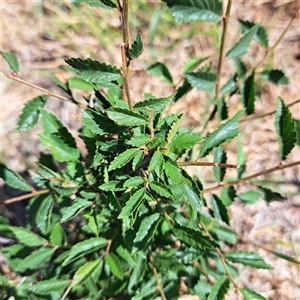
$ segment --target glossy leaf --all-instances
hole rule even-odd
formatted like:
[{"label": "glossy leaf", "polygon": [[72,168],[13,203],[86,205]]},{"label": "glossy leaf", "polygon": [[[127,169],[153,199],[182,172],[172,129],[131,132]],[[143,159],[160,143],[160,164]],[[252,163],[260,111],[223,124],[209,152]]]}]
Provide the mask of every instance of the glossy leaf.
[{"label": "glossy leaf", "polygon": [[133,157],[137,154],[138,150],[137,148],[133,148],[125,151],[114,158],[109,167],[108,171],[111,171],[120,168],[124,166],[131,161]]},{"label": "glossy leaf", "polygon": [[11,230],[17,239],[23,244],[31,247],[35,247],[44,245],[47,241],[43,238],[32,232],[22,227],[15,227],[11,226],[10,225],[9,230]]},{"label": "glossy leaf", "polygon": [[211,0],[207,1],[199,0],[188,0],[190,1],[182,0],[162,0],[167,4],[170,9],[171,14],[172,14],[177,22],[189,22],[196,21],[213,22],[217,23],[220,22],[223,14],[223,6],[221,1],[217,0]]},{"label": "glossy leaf", "polygon": [[150,161],[148,168],[149,171],[155,171],[159,177],[164,167],[164,161],[163,154],[159,151],[155,151]]},{"label": "glossy leaf", "polygon": [[79,268],[76,272],[73,277],[72,286],[80,285],[81,284],[88,280],[93,274],[94,271],[96,270],[100,263],[100,259],[88,262]]},{"label": "glossy leaf", "polygon": [[47,233],[49,229],[52,211],[54,203],[54,200],[52,194],[50,194],[45,198],[44,198],[42,203],[41,204],[37,214],[36,219],[37,226],[43,234],[46,234]]},{"label": "glossy leaf", "polygon": [[227,209],[219,197],[213,194],[212,196],[212,200],[211,200],[214,212],[214,216],[219,220],[224,222],[230,225],[229,223],[230,221]]},{"label": "glossy leaf", "polygon": [[255,268],[270,269],[274,269],[272,266],[264,262],[264,261],[259,254],[255,252],[245,251],[233,251],[226,254],[226,259],[230,261],[235,263],[239,263]]},{"label": "glossy leaf", "polygon": [[183,184],[187,182],[186,181],[184,177],[182,176],[181,171],[176,162],[172,161],[170,158],[166,158],[165,163],[165,170],[167,177],[171,179],[173,181],[179,184]]},{"label": "glossy leaf", "polygon": [[113,253],[109,253],[109,254],[105,256],[105,261],[109,267],[109,268],[116,277],[122,280],[123,278],[123,272],[121,264],[117,256]]},{"label": "glossy leaf", "polygon": [[81,198],[77,198],[74,202],[64,213],[60,221],[61,223],[66,221],[70,220],[80,213],[84,209],[92,206],[92,202]]},{"label": "glossy leaf", "polygon": [[245,110],[241,110],[236,113],[236,115],[220,126],[206,138],[200,150],[200,155],[201,157],[205,157],[213,148],[218,146],[227,141],[231,140],[236,137],[239,133],[240,132],[239,127],[239,121]]},{"label": "glossy leaf", "polygon": [[174,197],[170,189],[167,185],[163,184],[162,183],[153,181],[154,182],[150,182],[149,187],[150,185],[151,190],[155,191],[159,195],[168,199],[172,200]]},{"label": "glossy leaf", "polygon": [[129,110],[120,108],[112,108],[108,110],[107,109],[107,113],[110,118],[114,120],[117,124],[125,126],[129,126],[133,127],[135,126],[146,125],[147,123],[147,118],[139,114]]},{"label": "glossy leaf", "polygon": [[16,72],[17,74],[19,71],[19,63],[17,57],[14,53],[10,52],[6,52],[0,51],[0,55],[6,60],[10,67],[12,71]]},{"label": "glossy leaf", "polygon": [[279,96],[278,100],[277,109],[275,115],[275,124],[276,132],[278,137],[279,145],[279,158],[284,161],[288,155],[294,147],[296,143],[296,138],[297,138],[296,134],[294,121],[288,107],[285,104],[283,100]]},{"label": "glossy leaf", "polygon": [[280,70],[272,69],[270,70],[266,70],[260,73],[259,78],[273,83],[276,85],[282,85],[289,84],[289,81],[285,74]]},{"label": "glossy leaf", "polygon": [[200,212],[202,211],[203,201],[202,197],[200,193],[196,193],[193,188],[185,184],[181,186],[184,195],[187,201],[191,206],[193,210],[194,214],[194,219],[196,219],[196,215],[195,212]]},{"label": "glossy leaf", "polygon": [[155,75],[161,77],[163,81],[169,84],[173,84],[173,79],[171,74],[169,70],[165,64],[160,62],[157,62],[152,65],[150,65],[147,69],[147,73],[153,75]]},{"label": "glossy leaf", "polygon": [[252,73],[245,81],[243,85],[242,92],[242,96],[243,104],[246,110],[245,110],[247,115],[249,115],[253,114],[255,110],[254,105],[256,99],[255,82],[255,68]]},{"label": "glossy leaf", "polygon": [[135,108],[139,109],[142,108],[146,108],[150,110],[154,110],[156,112],[163,112],[166,108],[169,103],[174,99],[175,95],[176,94],[173,94],[169,96],[164,98],[152,99],[141,101],[137,102],[134,107]]},{"label": "glossy leaf", "polygon": [[143,50],[143,44],[142,37],[140,33],[139,32],[133,43],[130,49],[130,55],[132,58],[136,58],[138,57],[142,54]]},{"label": "glossy leaf", "polygon": [[[221,147],[217,147],[214,151],[214,162],[217,163],[226,163],[227,161],[227,156],[225,150]],[[225,168],[217,167],[214,166],[213,168],[213,172],[216,179],[219,182],[223,181],[226,171],[226,169]]]},{"label": "glossy leaf", "polygon": [[245,299],[246,300],[268,300],[268,299],[257,293],[247,288],[243,288],[240,290]]},{"label": "glossy leaf", "polygon": [[128,144],[136,147],[140,147],[145,145],[150,142],[151,138],[150,135],[146,134],[142,134],[142,135],[137,136],[130,139],[127,143]]},{"label": "glossy leaf", "polygon": [[20,116],[19,117],[17,131],[19,132],[24,131],[30,128],[32,128],[37,124],[40,113],[40,108],[43,108],[48,98],[48,96],[44,95],[36,97],[35,98],[25,104],[25,105]]},{"label": "glossy leaf", "polygon": [[226,275],[223,275],[218,278],[218,279],[214,284],[211,289],[209,296],[208,296],[207,300],[223,300],[229,289],[230,285],[230,281]]},{"label": "glossy leaf", "polygon": [[70,281],[68,280],[62,280],[50,279],[52,280],[47,280],[41,281],[33,285],[31,289],[34,293],[42,295],[49,295],[51,292],[56,291],[64,290],[65,289],[70,285]]},{"label": "glossy leaf", "polygon": [[217,75],[213,73],[201,71],[196,71],[198,72],[190,73],[186,73],[185,76],[190,84],[195,88],[199,90],[206,91],[212,91],[215,87],[215,85],[217,81]]},{"label": "glossy leaf", "polygon": [[130,187],[134,187],[144,184],[144,180],[143,177],[139,176],[135,176],[133,177],[132,177],[125,181],[123,186],[127,188]]},{"label": "glossy leaf", "polygon": [[56,225],[54,227],[50,237],[50,241],[53,246],[65,246],[67,242],[67,239],[66,234],[64,230],[60,224],[61,223],[56,223]]},{"label": "glossy leaf", "polygon": [[203,137],[198,134],[190,132],[186,132],[188,133],[183,133],[178,135],[173,138],[169,145],[170,151],[171,152],[178,153],[183,149],[190,149],[195,145],[204,139],[203,138]]}]

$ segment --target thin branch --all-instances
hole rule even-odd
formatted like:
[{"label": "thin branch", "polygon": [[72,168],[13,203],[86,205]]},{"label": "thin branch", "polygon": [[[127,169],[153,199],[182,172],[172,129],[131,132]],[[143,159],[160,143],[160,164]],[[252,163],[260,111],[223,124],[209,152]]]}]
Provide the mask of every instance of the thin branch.
[{"label": "thin branch", "polygon": [[0,202],[0,204],[4,204],[5,205],[20,201],[25,200],[32,197],[39,195],[45,194],[50,192],[50,189],[43,189],[45,190],[41,190],[37,191],[24,195],[8,199]]},{"label": "thin branch", "polygon": [[163,300],[167,300],[167,299],[164,292],[161,284],[159,279],[157,271],[154,265],[154,261],[152,256],[150,255],[148,255],[148,258],[153,270],[154,275],[157,283],[157,286]]},{"label": "thin branch", "polygon": [[182,167],[187,166],[212,166],[224,168],[232,168],[236,169],[240,166],[237,165],[221,163],[209,162],[190,161],[189,161],[185,161],[187,162],[177,162],[178,166]]},{"label": "thin branch", "polygon": [[201,191],[201,193],[207,193],[217,189],[234,185],[247,182],[248,181],[259,176],[266,175],[275,171],[281,170],[292,167],[298,165],[300,165],[300,161],[297,161],[292,163],[286,164],[279,164],[279,165],[272,168],[263,170],[259,172],[255,173],[251,175],[238,180],[233,181],[225,183],[219,183],[219,185],[206,189]]},{"label": "thin branch", "polygon": [[193,263],[203,275],[210,284],[212,285],[214,284],[213,280],[210,279],[210,278],[201,265],[196,259]]},{"label": "thin branch", "polygon": [[[272,115],[276,113],[276,110],[274,110],[269,112],[268,112],[264,114],[255,114],[245,118],[240,121],[240,123],[246,122],[249,121],[256,119],[265,117],[266,116]],[[287,106],[289,107],[300,102],[300,99],[298,99],[286,105]]]},{"label": "thin branch", "polygon": [[[130,41],[129,28],[128,13],[128,9],[129,5],[128,0],[123,0],[122,11],[122,23],[123,37],[123,41],[125,44],[126,55],[128,59],[129,59],[130,55],[129,54]],[[129,61],[128,60],[128,65],[129,63]]]},{"label": "thin branch", "polygon": [[68,287],[63,295],[60,299],[60,300],[64,300],[67,296],[71,290],[73,286],[72,285],[72,281],[71,283]]},{"label": "thin branch", "polygon": [[125,51],[125,46],[124,42],[121,46],[122,65],[123,69],[124,89],[125,88],[124,94],[125,98],[126,99],[123,99],[128,101],[129,108],[130,110],[132,109],[132,105],[130,93],[129,87],[128,76],[128,68],[126,60]]}]

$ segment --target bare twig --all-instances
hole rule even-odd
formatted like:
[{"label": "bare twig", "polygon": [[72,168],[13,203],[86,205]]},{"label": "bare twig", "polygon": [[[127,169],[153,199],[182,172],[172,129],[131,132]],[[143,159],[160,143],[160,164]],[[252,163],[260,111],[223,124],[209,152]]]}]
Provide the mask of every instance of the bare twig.
[{"label": "bare twig", "polygon": [[124,94],[123,92],[125,99],[123,99],[128,101],[129,109],[132,109],[132,105],[130,93],[129,87],[128,76],[128,68],[126,60],[125,51],[125,44],[124,42],[121,46],[122,66],[123,68],[124,89],[125,87]]},{"label": "bare twig", "polygon": [[43,189],[45,190],[41,190],[37,191],[24,195],[8,199],[0,202],[0,204],[4,204],[5,205],[20,201],[25,200],[32,197],[39,195],[45,194],[50,192],[50,189]]},{"label": "bare twig", "polygon": [[73,286],[72,285],[72,281],[71,283],[68,287],[63,295],[60,299],[60,300],[64,300],[67,296],[71,290]]},{"label": "bare twig", "polygon": [[182,167],[187,166],[212,166],[224,168],[235,168],[235,169],[239,167],[238,165],[228,164],[223,163],[207,162],[191,161],[187,161],[185,162],[177,162],[178,166]]}]

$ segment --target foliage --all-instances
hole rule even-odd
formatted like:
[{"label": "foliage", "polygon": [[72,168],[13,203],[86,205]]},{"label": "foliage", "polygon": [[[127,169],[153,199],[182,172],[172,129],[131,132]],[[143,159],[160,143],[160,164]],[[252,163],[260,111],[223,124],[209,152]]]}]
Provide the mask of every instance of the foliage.
[{"label": "foliage", "polygon": [[[10,226],[4,218],[0,219],[3,233],[17,242],[3,249],[4,255],[14,273],[25,278],[19,285],[3,280],[3,292],[18,299],[55,299],[107,299],[120,296],[124,299],[177,299],[180,294],[183,280],[188,291],[204,299],[224,299],[232,284],[247,299],[266,299],[261,295],[237,284],[238,271],[232,262],[255,268],[272,269],[257,253],[248,251],[226,251],[224,246],[231,247],[236,243],[237,235],[230,227],[228,208],[233,202],[236,196],[247,203],[254,203],[264,195],[266,201],[282,200],[282,196],[267,187],[261,187],[256,181],[255,188],[241,194],[234,185],[255,178],[244,174],[247,159],[239,142],[237,157],[239,167],[236,180],[229,183],[226,178],[227,157],[226,148],[220,146],[241,134],[240,120],[243,115],[254,115],[257,96],[256,86],[260,80],[266,80],[278,85],[289,83],[282,70],[265,70],[260,72],[255,68],[246,76],[247,70],[241,58],[248,52],[250,43],[256,42],[264,48],[269,44],[266,28],[252,22],[239,20],[242,35],[226,54],[227,59],[235,59],[235,72],[222,88],[218,88],[220,72],[216,73],[207,65],[197,69],[207,58],[193,58],[184,69],[182,86],[175,86],[173,78],[166,64],[158,61],[146,68],[148,73],[157,76],[174,87],[174,93],[167,97],[157,98],[146,93],[144,99],[131,104],[127,76],[131,60],[141,56],[144,49],[142,37],[139,32],[133,43],[129,45],[128,34],[128,1],[98,0],[75,0],[75,4],[84,3],[100,9],[109,9],[121,14],[124,41],[123,64],[121,68],[91,59],[71,58],[65,60],[77,77],[71,77],[67,84],[55,80],[56,84],[68,94],[68,100],[79,105],[73,97],[72,88],[93,91],[95,96],[93,105],[87,100],[81,112],[82,126],[79,132],[88,153],[84,155],[69,130],[51,113],[43,108],[49,97],[44,95],[34,98],[25,105],[18,123],[18,131],[26,130],[35,126],[40,118],[44,132],[38,135],[49,154],[40,156],[32,179],[42,192],[35,192],[32,186],[4,164],[0,164],[0,175],[8,185],[27,192],[32,191],[27,209],[29,215],[27,228]],[[181,115],[163,113],[171,103],[179,100],[193,89],[216,93],[212,103],[216,105],[220,123],[210,135],[196,133],[180,126]],[[220,22],[224,13],[222,2],[218,0],[163,0],[176,22]],[[279,160],[285,160],[295,145],[298,130],[287,105],[279,98],[275,118],[275,126],[279,143]],[[202,158],[213,152],[214,156],[213,169],[216,182],[227,182],[227,186],[218,185],[215,189],[221,188],[220,195],[212,194],[211,199],[207,194],[200,179],[187,173],[183,166],[192,165],[201,165],[201,161],[190,161],[192,148]],[[229,118],[226,100],[229,94],[240,94],[242,108]],[[15,54],[0,52],[15,73],[19,66]],[[288,261],[299,262],[289,256]]]}]

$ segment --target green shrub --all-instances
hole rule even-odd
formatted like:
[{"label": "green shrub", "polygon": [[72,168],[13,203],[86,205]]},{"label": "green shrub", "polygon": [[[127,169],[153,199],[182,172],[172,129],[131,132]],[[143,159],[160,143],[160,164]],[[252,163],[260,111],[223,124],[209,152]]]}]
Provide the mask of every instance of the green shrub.
[{"label": "green shrub", "polygon": [[[36,190],[16,173],[4,165],[0,165],[0,176],[9,186],[31,193],[9,200],[4,204],[31,198],[27,207],[28,217],[26,228],[11,226],[5,218],[1,218],[2,234],[19,242],[2,249],[4,255],[14,273],[23,279],[17,284],[2,276],[2,297],[12,296],[16,299],[107,299],[114,297],[121,299],[177,299],[183,292],[184,284],[188,293],[197,295],[202,299],[223,299],[230,288],[240,291],[245,299],[267,299],[238,283],[238,271],[234,262],[255,268],[272,269],[255,251],[224,251],[234,247],[238,235],[231,229],[228,208],[237,196],[247,203],[254,203],[262,197],[267,203],[284,198],[256,180],[251,190],[242,193],[236,186],[246,182],[250,185],[255,177],[297,165],[300,161],[287,164],[280,162],[278,166],[252,174],[245,174],[247,160],[240,143],[237,152],[237,165],[227,164],[226,149],[221,145],[241,134],[239,124],[243,115],[252,115],[252,119],[264,117],[255,113],[256,87],[263,80],[279,85],[289,83],[282,70],[262,70],[266,57],[275,47],[268,48],[268,36],[264,26],[240,19],[241,37],[225,54],[224,50],[231,0],[224,14],[220,0],[163,0],[176,22],[223,22],[216,71],[209,65],[205,65],[206,58],[193,57],[185,66],[182,83],[176,86],[166,65],[158,61],[148,67],[148,72],[161,77],[163,81],[175,87],[175,92],[167,97],[159,98],[147,93],[140,101],[131,102],[130,87],[135,82],[129,78],[130,63],[143,53],[143,39],[139,33],[131,45],[129,40],[128,1],[100,0],[76,0],[77,4],[83,2],[91,6],[114,10],[120,14],[124,42],[121,46],[122,68],[90,59],[70,58],[65,61],[77,76],[64,83],[55,78],[55,83],[69,96],[63,96],[46,91],[26,104],[19,119],[18,132],[35,126],[40,118],[44,131],[38,135],[49,154],[41,153],[32,179],[40,189]],[[180,125],[182,115],[163,113],[170,103],[184,100],[184,96],[194,89],[206,92],[211,99],[211,113],[200,134]],[[84,156],[69,131],[53,114],[44,109],[49,95],[82,107],[80,138],[84,141],[87,152]],[[288,107],[279,96],[275,117],[275,126],[280,149],[279,160],[284,161],[296,143],[296,126]],[[252,41],[269,50],[258,65],[248,70],[242,60]],[[212,166],[216,185],[206,189],[198,177],[185,171],[185,166]],[[235,61],[235,71],[224,86],[220,87],[220,78],[224,57]],[[13,71],[11,75],[3,75],[21,83],[28,83],[18,77],[19,65],[14,53],[1,52]],[[234,94],[240,95],[242,108],[229,118],[227,99]],[[73,88],[92,92],[92,98],[86,98],[84,103],[78,103],[71,92]],[[206,124],[213,119],[219,119],[219,125],[211,134],[206,135]],[[214,161],[191,160],[192,150],[198,153],[197,157],[203,158],[213,151]],[[226,168],[237,168],[234,180],[226,179]],[[298,259],[276,254],[295,263],[299,263]]]}]

